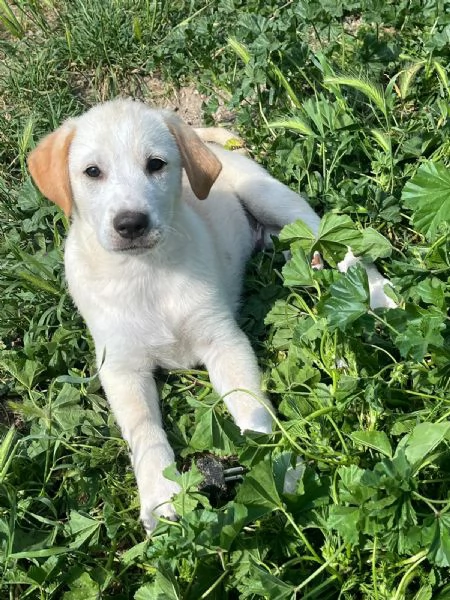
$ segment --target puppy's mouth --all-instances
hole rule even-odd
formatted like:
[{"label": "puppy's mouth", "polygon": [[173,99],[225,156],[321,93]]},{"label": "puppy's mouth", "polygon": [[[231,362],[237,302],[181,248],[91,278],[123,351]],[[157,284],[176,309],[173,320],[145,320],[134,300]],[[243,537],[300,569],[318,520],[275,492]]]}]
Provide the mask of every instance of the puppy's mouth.
[{"label": "puppy's mouth", "polygon": [[123,248],[118,248],[114,249],[114,252],[117,252],[123,254],[139,255],[147,252],[152,249],[155,245],[154,243],[152,246],[145,245],[143,246],[130,246]]},{"label": "puppy's mouth", "polygon": [[158,239],[149,241],[137,242],[121,245],[115,249],[120,252],[125,252],[135,250],[140,250],[144,251],[149,250],[156,246],[160,240]]},{"label": "puppy's mouth", "polygon": [[111,250],[118,253],[123,254],[138,255],[146,253],[155,248],[162,240],[162,231],[155,229],[144,236],[133,239],[116,239]]}]

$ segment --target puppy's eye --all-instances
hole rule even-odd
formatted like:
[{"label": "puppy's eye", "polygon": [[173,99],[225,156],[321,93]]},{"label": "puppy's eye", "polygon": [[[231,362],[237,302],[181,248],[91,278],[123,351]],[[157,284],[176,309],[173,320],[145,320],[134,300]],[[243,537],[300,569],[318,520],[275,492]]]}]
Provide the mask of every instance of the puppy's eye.
[{"label": "puppy's eye", "polygon": [[88,177],[92,178],[96,178],[100,177],[101,173],[101,171],[97,166],[93,165],[94,166],[89,166],[84,172]]},{"label": "puppy's eye", "polygon": [[153,173],[161,170],[166,164],[162,159],[156,158],[149,158],[146,164],[146,168],[148,173]]}]

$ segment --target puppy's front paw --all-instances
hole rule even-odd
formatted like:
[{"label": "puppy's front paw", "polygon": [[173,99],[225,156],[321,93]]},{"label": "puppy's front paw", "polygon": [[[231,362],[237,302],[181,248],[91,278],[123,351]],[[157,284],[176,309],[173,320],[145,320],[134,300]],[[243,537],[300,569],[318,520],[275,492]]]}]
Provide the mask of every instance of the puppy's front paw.
[{"label": "puppy's front paw", "polygon": [[180,486],[176,483],[165,478],[161,476],[147,482],[144,490],[140,490],[140,499],[141,505],[140,516],[147,534],[151,534],[158,522],[158,517],[164,517],[171,520],[176,520],[177,516],[174,507],[170,501],[174,495],[180,491]]},{"label": "puppy's front paw", "polygon": [[268,434],[272,433],[273,420],[270,414],[262,405],[257,408],[236,416],[235,420],[242,433],[246,431],[253,431]]}]

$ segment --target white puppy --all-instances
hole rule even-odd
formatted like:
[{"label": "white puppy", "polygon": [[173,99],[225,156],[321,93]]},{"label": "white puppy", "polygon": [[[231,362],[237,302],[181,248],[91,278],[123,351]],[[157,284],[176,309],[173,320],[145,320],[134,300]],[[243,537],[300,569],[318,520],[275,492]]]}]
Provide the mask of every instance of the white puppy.
[{"label": "white puppy", "polygon": [[[94,338],[102,385],[125,439],[129,444],[141,500],[141,517],[148,532],[156,525],[155,515],[175,516],[170,501],[179,486],[163,477],[163,470],[175,460],[163,429],[153,372],[157,367],[188,368],[201,363],[208,369],[211,381],[241,430],[272,431],[271,404],[260,389],[260,374],[252,347],[235,322],[244,266],[255,245],[255,221],[275,231],[300,218],[316,232],[320,221],[306,201],[277,181],[250,159],[214,145],[207,146],[197,134],[172,113],[155,110],[133,100],[117,100],[96,106],[78,118],[71,119],[41,141],[29,157],[29,170],[42,193],[73,217],[65,249],[65,265],[69,289]],[[381,291],[385,280],[371,267],[369,277],[372,288],[377,288],[376,305],[391,303]],[[205,139],[216,139],[214,130],[204,130]]]}]

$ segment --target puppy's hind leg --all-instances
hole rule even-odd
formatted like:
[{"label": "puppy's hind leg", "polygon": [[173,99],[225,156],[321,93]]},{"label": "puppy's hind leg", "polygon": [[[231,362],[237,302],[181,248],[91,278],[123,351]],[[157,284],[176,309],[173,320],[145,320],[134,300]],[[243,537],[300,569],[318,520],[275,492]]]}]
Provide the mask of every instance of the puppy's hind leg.
[{"label": "puppy's hind leg", "polygon": [[[246,175],[240,178],[235,185],[235,190],[245,207],[262,226],[264,231],[263,240],[266,247],[270,246],[271,236],[277,235],[284,226],[300,219],[317,235],[319,230],[320,218],[309,205],[306,200],[272,177],[255,164],[256,169],[249,168]],[[384,285],[391,283],[380,274],[373,264],[361,261],[368,275],[371,308],[395,308],[396,304],[384,291]],[[345,273],[351,266],[361,262],[359,258],[354,256],[350,248],[345,257],[338,265],[338,270]]]},{"label": "puppy's hind leg", "polygon": [[284,226],[300,219],[317,235],[319,228],[320,218],[303,197],[272,177],[259,166],[256,172],[249,171],[247,177],[239,179],[235,186],[235,191],[248,212],[273,235],[277,235]]}]

